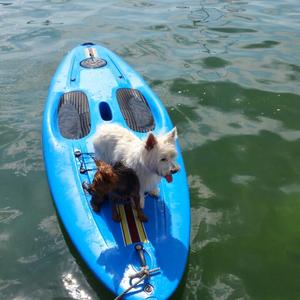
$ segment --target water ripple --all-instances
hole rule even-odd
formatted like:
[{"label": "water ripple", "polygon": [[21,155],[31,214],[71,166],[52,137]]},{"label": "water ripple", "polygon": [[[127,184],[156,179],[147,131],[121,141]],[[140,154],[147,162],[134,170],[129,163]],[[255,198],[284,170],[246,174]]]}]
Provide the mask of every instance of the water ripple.
[{"label": "water ripple", "polygon": [[193,25],[196,26],[205,23],[210,23],[210,24],[221,20],[224,16],[224,10],[223,12],[220,10],[216,8],[210,7],[202,7],[200,8],[192,9],[191,12],[188,17],[193,21]]},{"label": "water ripple", "polygon": [[6,280],[0,279],[0,291],[4,291],[5,289],[13,286],[20,285],[21,283],[20,281],[16,279]]},{"label": "water ripple", "polygon": [[[285,128],[282,122],[261,116],[256,118],[258,120],[252,120],[239,113],[225,113],[215,109],[201,106],[192,110],[197,114],[199,120],[201,120],[201,124],[191,120],[190,123],[178,124],[179,132],[185,132],[184,136],[181,137],[181,144],[184,150],[190,150],[199,147],[205,143],[211,141],[216,141],[225,136],[255,135],[259,135],[262,131],[266,130],[274,133],[287,141],[297,141],[300,137],[300,130],[293,130]],[[175,109],[178,110],[182,113],[182,109],[179,107]]]},{"label": "water ripple", "polygon": [[[202,1],[192,0],[188,2],[151,0],[111,1],[50,0],[42,1],[0,1],[1,30],[0,35],[0,109],[0,166],[5,184],[2,194],[3,206],[0,210],[0,254],[1,260],[0,281],[0,294],[5,299],[49,299],[72,298],[79,299],[98,298],[93,293],[94,285],[87,281],[85,270],[70,253],[58,226],[43,172],[41,144],[41,125],[43,108],[50,80],[60,60],[74,46],[87,41],[103,44],[118,53],[148,81],[168,109],[172,120],[178,128],[190,185],[192,209],[191,254],[182,296],[177,292],[173,299],[295,299],[300,295],[298,266],[299,256],[299,162],[300,60],[300,7],[298,1]],[[104,289],[99,288],[99,296],[106,298]],[[31,195],[24,196],[24,185]]]},{"label": "water ripple", "polygon": [[5,207],[0,209],[0,223],[4,223],[7,224],[12,223],[10,222],[14,220],[23,214],[20,210],[16,209],[13,209],[9,207]]}]

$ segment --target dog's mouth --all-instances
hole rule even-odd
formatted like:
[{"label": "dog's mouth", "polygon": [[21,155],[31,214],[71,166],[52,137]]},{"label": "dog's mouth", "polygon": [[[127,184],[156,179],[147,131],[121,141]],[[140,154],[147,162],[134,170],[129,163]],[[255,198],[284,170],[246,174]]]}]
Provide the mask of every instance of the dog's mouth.
[{"label": "dog's mouth", "polygon": [[167,181],[169,183],[171,183],[173,181],[173,177],[172,174],[169,174],[164,177]]}]

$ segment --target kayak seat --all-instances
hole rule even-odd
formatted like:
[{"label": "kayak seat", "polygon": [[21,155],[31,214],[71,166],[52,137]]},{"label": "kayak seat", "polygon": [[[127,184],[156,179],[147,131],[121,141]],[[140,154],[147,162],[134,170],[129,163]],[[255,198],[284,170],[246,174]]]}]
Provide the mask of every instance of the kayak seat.
[{"label": "kayak seat", "polygon": [[79,139],[87,135],[90,131],[91,126],[90,115],[90,111],[87,97],[84,92],[78,91],[74,91],[65,93],[61,96],[58,109],[58,125],[60,132],[62,136],[68,139]]},{"label": "kayak seat", "polygon": [[155,128],[155,124],[153,116],[149,106],[146,100],[140,91],[135,89],[127,88],[121,88],[117,90],[116,95],[118,103],[124,119],[127,123],[128,127],[135,131],[140,132],[147,132],[151,131]]}]

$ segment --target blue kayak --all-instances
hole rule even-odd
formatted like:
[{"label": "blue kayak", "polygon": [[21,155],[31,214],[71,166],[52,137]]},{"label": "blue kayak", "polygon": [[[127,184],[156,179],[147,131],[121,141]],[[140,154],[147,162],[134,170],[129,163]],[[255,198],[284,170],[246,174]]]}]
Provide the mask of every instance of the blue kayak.
[{"label": "blue kayak", "polygon": [[178,153],[177,162],[181,171],[174,175],[173,180],[170,184],[163,177],[159,185],[160,197],[153,197],[146,194],[144,213],[149,217],[148,222],[143,223],[138,219],[136,210],[129,205],[118,204],[118,211],[121,217],[121,223],[112,221],[111,205],[108,200],[102,206],[100,212],[95,212],[90,205],[91,196],[86,187],[92,182],[96,169],[94,158],[93,140],[98,126],[105,123],[116,123],[128,129],[140,138],[145,138],[151,130],[155,135],[163,130],[168,131],[172,129],[173,125],[162,103],[140,76],[118,56],[104,47],[90,43],[85,43],[71,50],[61,63],[52,79],[43,117],[43,152],[48,182],[55,206],[68,235],[80,255],[97,279],[116,295],[121,295],[126,299],[168,299],[173,293],[182,279],[189,252],[190,226],[190,205],[188,187],[184,165],[179,145],[176,145]]}]

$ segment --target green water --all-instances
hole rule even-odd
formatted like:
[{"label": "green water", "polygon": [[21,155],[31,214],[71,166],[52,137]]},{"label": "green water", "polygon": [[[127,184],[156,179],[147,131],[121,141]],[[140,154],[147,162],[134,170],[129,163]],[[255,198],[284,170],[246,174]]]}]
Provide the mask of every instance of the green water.
[{"label": "green water", "polygon": [[[143,76],[163,101],[178,129],[190,186],[192,223],[190,256],[183,282],[172,299],[263,299],[300,299],[300,90],[300,6],[298,0],[280,1],[176,1],[139,0],[125,1],[1,0],[0,5],[0,255],[0,299],[112,299],[112,295],[97,283],[78,256],[60,227],[49,192],[44,170],[41,147],[41,126],[43,109],[50,80],[58,64],[67,51],[80,43],[90,41],[103,44],[119,54]],[[76,282],[66,279],[68,273]]]}]

